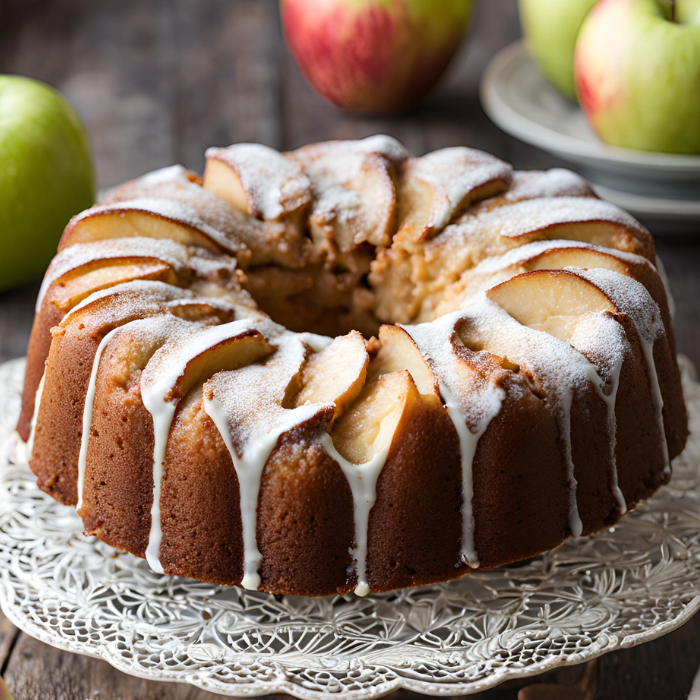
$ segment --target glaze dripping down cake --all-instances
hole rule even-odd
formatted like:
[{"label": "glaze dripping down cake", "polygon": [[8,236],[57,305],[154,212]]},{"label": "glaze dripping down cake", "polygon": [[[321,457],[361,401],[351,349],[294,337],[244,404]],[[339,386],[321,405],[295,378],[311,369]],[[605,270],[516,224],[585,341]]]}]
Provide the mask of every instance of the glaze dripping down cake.
[{"label": "glaze dripping down cake", "polygon": [[513,172],[509,164],[474,149],[450,148],[413,158],[395,139],[380,135],[363,140],[319,143],[286,154],[255,143],[208,149],[204,178],[175,165],[123,185],[69,223],[42,285],[29,347],[19,431],[41,490],[78,509],[88,533],[143,558],[156,571],[280,594],[317,595],[376,592],[443,581],[524,559],[610,525],[669,479],[671,461],[685,446],[687,427],[668,305],[650,234],[628,214],[597,198],[583,180],[569,171]]}]

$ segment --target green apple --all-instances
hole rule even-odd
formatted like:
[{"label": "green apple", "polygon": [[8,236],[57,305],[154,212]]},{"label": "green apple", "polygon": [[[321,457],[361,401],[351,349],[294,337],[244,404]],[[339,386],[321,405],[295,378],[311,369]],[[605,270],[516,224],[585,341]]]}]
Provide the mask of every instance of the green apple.
[{"label": "green apple", "polygon": [[602,0],[585,20],[576,45],[575,72],[579,101],[588,119],[602,140],[616,146],[647,151],[688,154],[700,154],[700,0],[676,0],[675,4],[662,0]]},{"label": "green apple", "polygon": [[0,291],[31,279],[41,274],[55,253],[62,232],[70,217],[91,205],[94,200],[94,174],[89,143],[84,127],[70,105],[58,92],[41,82],[18,76],[0,75]]},{"label": "green apple", "polygon": [[566,96],[572,100],[576,100],[573,64],[576,39],[581,26],[588,13],[598,0],[519,0],[520,18],[528,49],[546,78]]},{"label": "green apple", "polygon": [[317,91],[332,103],[349,110],[373,113],[394,113],[403,111],[417,103],[439,80],[459,47],[470,19],[472,0],[280,0],[282,21],[288,45],[304,74]]}]

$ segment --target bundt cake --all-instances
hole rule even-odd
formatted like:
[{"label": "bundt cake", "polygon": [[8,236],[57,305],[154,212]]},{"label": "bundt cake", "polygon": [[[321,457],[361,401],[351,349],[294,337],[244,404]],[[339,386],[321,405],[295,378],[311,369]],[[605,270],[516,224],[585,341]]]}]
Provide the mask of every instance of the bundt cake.
[{"label": "bundt cake", "polygon": [[415,158],[390,136],[315,144],[285,154],[254,143],[208,149],[204,178],[176,165],[118,187],[102,202],[70,220],[41,288],[31,335],[19,429],[40,488],[64,504],[76,506],[88,533],[143,558],[156,571],[280,594],[315,595],[376,592],[455,579],[475,569],[497,567],[555,548],[568,536],[587,535],[610,525],[670,478],[670,460],[684,448],[687,427],[668,305],[650,234],[628,214],[597,198],[583,180],[569,171],[514,172],[506,162],[469,148],[449,148]]}]

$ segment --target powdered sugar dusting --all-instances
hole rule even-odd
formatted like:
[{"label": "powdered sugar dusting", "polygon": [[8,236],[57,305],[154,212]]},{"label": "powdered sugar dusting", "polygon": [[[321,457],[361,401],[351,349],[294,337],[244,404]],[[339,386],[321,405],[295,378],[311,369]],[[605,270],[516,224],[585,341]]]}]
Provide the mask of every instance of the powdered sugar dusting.
[{"label": "powdered sugar dusting", "polygon": [[304,172],[299,162],[267,146],[251,143],[242,143],[223,148],[208,148],[205,157],[223,161],[235,170],[248,197],[251,213],[255,216],[261,215],[265,220],[275,220],[286,214],[293,212],[307,205],[311,200],[311,182]]},{"label": "powdered sugar dusting", "polygon": [[117,310],[124,317],[145,308],[161,308],[168,303],[191,302],[195,301],[195,296],[191,291],[173,286],[159,281],[151,281],[137,280],[120,284],[95,292],[86,298],[68,312],[61,323],[63,325],[83,308],[101,299],[109,297],[113,298],[108,309],[95,308],[93,314],[97,317],[104,312],[113,315]]},{"label": "powdered sugar dusting", "polygon": [[145,187],[151,187],[168,182],[173,182],[185,185],[190,184],[189,171],[182,165],[178,164],[158,169],[150,172],[138,178],[136,182]]},{"label": "powdered sugar dusting", "polygon": [[644,235],[649,233],[634,218],[618,207],[602,200],[583,197],[558,197],[554,198],[538,198],[518,202],[506,207],[501,207],[482,215],[489,222],[489,226],[503,236],[516,237],[554,225],[560,224],[597,221],[613,223]]},{"label": "powdered sugar dusting", "polygon": [[454,147],[435,151],[421,157],[411,159],[406,170],[407,174],[431,185],[438,195],[434,204],[431,219],[427,226],[440,230],[446,226],[469,193],[491,181],[501,180],[508,181],[512,172],[512,166],[482,151],[460,147]]},{"label": "powdered sugar dusting", "polygon": [[397,143],[389,137],[374,137],[360,141],[334,141],[316,144],[299,149],[290,154],[302,164],[312,183],[314,199],[311,216],[311,226],[330,227],[336,224],[347,229],[353,240],[341,242],[341,246],[352,247],[368,241],[376,245],[388,243],[386,228],[393,212],[396,196],[390,168],[394,158],[403,154],[398,152]]},{"label": "powdered sugar dusting", "polygon": [[511,185],[504,195],[505,199],[512,201],[517,201],[547,197],[594,197],[594,193],[585,179],[568,169],[554,168],[546,171],[515,171],[512,176]]},{"label": "powdered sugar dusting", "polygon": [[139,198],[95,206],[74,217],[72,222],[76,223],[89,217],[112,212],[120,214],[127,214],[132,211],[140,211],[167,219],[185,227],[195,229],[225,249],[234,252],[240,248],[239,242],[226,235],[206,222],[195,209],[179,201],[172,199],[149,197]]},{"label": "powdered sugar dusting", "polygon": [[462,514],[463,524],[461,548],[461,559],[474,569],[479,566],[478,554],[474,545],[473,488],[473,462],[481,436],[485,433],[492,419],[500,412],[505,395],[504,390],[496,385],[491,377],[485,376],[469,366],[464,359],[457,354],[455,343],[460,342],[454,327],[462,317],[461,312],[444,316],[431,323],[403,327],[413,339],[424,358],[438,380],[440,391],[445,407],[459,437],[462,472]]},{"label": "powdered sugar dusting", "polygon": [[60,251],[53,259],[46,273],[37,299],[36,310],[38,311],[48,288],[55,281],[67,273],[91,262],[98,260],[132,258],[150,258],[160,260],[174,268],[176,272],[180,272],[185,265],[188,257],[187,247],[169,239],[159,239],[134,237],[126,239],[109,239],[93,242],[76,244]]},{"label": "powdered sugar dusting", "polygon": [[292,409],[283,408],[283,402],[289,385],[301,371],[306,358],[307,348],[294,333],[285,332],[276,337],[277,351],[265,362],[247,366],[235,371],[216,374],[205,385],[203,393],[205,410],[215,423],[229,450],[239,480],[244,547],[244,568],[243,587],[256,590],[261,582],[258,572],[262,558],[256,539],[257,505],[263,469],[280,436],[296,426],[313,418],[325,406],[316,404],[308,404]]},{"label": "powdered sugar dusting", "polygon": [[590,281],[604,292],[620,310],[631,318],[641,337],[647,342],[653,343],[664,334],[664,328],[659,307],[642,284],[635,279],[607,269],[598,268],[586,270],[575,270],[576,273]]},{"label": "powdered sugar dusting", "polygon": [[547,239],[539,241],[535,241],[510,250],[501,255],[485,259],[470,270],[477,274],[494,272],[523,263],[541,254],[564,248],[590,250],[610,255],[624,261],[638,265],[651,266],[648,260],[641,256],[631,253],[588,243],[569,239]]}]

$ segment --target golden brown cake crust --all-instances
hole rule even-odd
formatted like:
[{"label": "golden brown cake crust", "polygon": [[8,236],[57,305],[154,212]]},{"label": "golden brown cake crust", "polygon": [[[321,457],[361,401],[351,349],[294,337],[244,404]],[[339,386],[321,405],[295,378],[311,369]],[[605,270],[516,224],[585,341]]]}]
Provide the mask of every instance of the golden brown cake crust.
[{"label": "golden brown cake crust", "polygon": [[[515,173],[502,161],[469,149],[449,149],[415,159],[389,136],[278,153],[264,147],[212,150],[216,165],[200,180],[183,170],[172,182],[136,181],[120,187],[106,205],[86,212],[70,224],[38,305],[31,337],[18,433],[30,442],[31,464],[40,488],[65,504],[78,505],[87,533],[143,558],[158,570],[216,584],[252,586],[271,593],[313,596],[384,591],[438,582],[525,559],[558,546],[578,528],[586,536],[609,526],[669,479],[668,463],[685,445],[687,426],[668,304],[649,233],[629,216],[595,197],[584,181],[569,172]],[[287,194],[266,189],[255,159],[277,164],[294,182],[275,181]],[[259,489],[252,519],[243,509],[251,484]],[[157,480],[159,439],[163,441],[162,478]],[[254,543],[262,556],[251,579]],[[228,393],[225,377],[242,377]],[[304,331],[338,336],[334,343]],[[352,329],[377,336],[366,343]],[[404,329],[379,325],[422,322]]]}]

